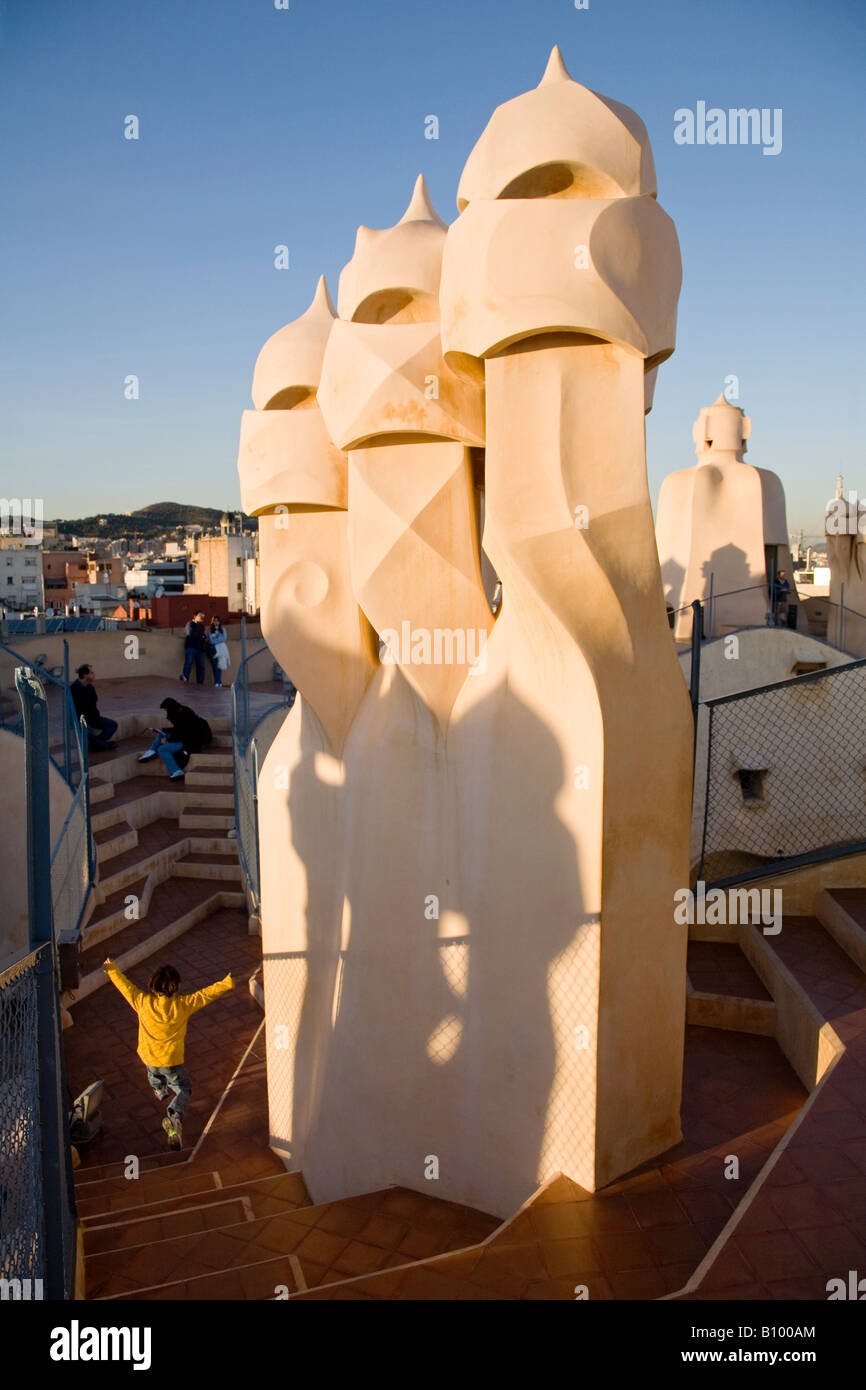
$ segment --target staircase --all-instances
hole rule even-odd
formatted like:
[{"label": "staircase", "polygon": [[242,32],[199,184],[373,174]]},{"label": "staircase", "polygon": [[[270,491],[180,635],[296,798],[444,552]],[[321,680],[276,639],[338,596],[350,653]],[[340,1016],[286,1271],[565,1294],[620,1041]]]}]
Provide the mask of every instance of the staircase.
[{"label": "staircase", "polygon": [[145,730],[146,715],[127,715],[122,717],[117,751],[92,755],[90,786],[92,824],[97,853],[97,878],[90,910],[81,934],[78,985],[62,997],[67,1009],[107,984],[101,962],[110,954],[124,972],[159,951],[212,914],[226,908],[243,908],[245,901],[236,840],[226,834],[235,824],[230,720],[222,716],[209,719],[215,740],[203,752],[191,755],[184,780],[171,781],[160,759],[139,764],[138,757],[148,747],[153,736]]},{"label": "staircase", "polygon": [[737,943],[689,943],[690,1009],[691,1020],[720,1028],[769,1033],[776,1039],[810,1096],[762,1174],[739,1220],[735,1218],[685,1287],[685,1295],[697,1299],[827,1299],[828,1281],[865,1262],[864,1220],[866,1205],[866,888],[820,888],[814,895],[811,914],[784,914],[780,933],[766,936],[758,925],[739,926]]},{"label": "staircase", "polygon": [[413,1265],[425,1259],[476,1246],[500,1225],[495,1218],[422,1194],[397,1188],[314,1205],[300,1173],[288,1173],[267,1146],[264,1046],[260,1028],[197,1144],[185,1154],[155,1153],[139,1161],[139,1177],[130,1179],[128,1160],[76,1170],[76,1201],[83,1237],[87,1299],[180,1299],[222,1300],[287,1298],[326,1285],[340,1285],[371,1272]]}]

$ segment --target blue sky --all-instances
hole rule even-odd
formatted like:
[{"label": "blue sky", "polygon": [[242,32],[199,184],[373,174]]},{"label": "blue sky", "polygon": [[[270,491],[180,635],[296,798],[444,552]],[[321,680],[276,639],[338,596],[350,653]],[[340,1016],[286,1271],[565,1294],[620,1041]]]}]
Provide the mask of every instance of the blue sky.
[{"label": "blue sky", "polygon": [[[400,217],[422,170],[441,216],[453,220],[459,171],[495,105],[537,84],[552,44],[558,42],[575,79],[636,109],[649,128],[658,172],[660,202],[677,224],[684,266],[677,351],[661,371],[647,430],[652,499],[667,471],[694,464],[691,423],[734,373],[753,426],[749,461],[778,471],[787,489],[789,527],[817,533],[838,472],[866,496],[864,319],[866,7],[853,0],[593,0],[580,12],[567,0],[292,0],[287,12],[265,0],[0,0],[0,239],[4,284],[0,324],[0,493],[44,497],[46,517],[128,510],[160,499],[239,506],[236,458],[240,412],[248,406],[254,360],[265,338],[304,310],[323,271],[335,298],[338,273],[351,254],[357,223],[388,227]],[[773,158],[756,146],[678,146],[673,139],[675,110],[707,106],[783,108],[783,151]],[[273,247],[290,246],[290,270],[275,270]],[[122,138],[128,114],[140,117],[140,141]],[[124,400],[124,378],[140,377],[140,400]],[[423,138],[428,114],[439,117],[439,141]]]}]

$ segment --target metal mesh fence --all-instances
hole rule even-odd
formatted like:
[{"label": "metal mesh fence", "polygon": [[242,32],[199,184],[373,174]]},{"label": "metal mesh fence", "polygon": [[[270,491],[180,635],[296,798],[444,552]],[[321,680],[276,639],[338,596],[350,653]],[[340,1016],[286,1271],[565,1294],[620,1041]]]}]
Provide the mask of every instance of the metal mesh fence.
[{"label": "metal mesh fence", "polygon": [[[74,795],[62,825],[50,825],[52,839],[51,876],[54,921],[57,941],[73,939],[79,926],[95,871],[95,848],[91,831],[87,787],[87,753],[86,738],[77,717],[68,686],[38,663],[29,667],[37,674],[47,709],[48,747],[51,761]],[[22,657],[0,642],[0,725],[23,738],[25,732],[23,710],[15,684],[15,670],[31,665]]]},{"label": "metal mesh fence", "polygon": [[249,761],[235,741],[233,748],[235,807],[238,852],[241,866],[255,910],[259,908],[260,896],[258,853],[257,797],[257,765],[255,759]]},{"label": "metal mesh fence", "polygon": [[88,895],[91,875],[86,786],[83,780],[75,794],[62,831],[53,851],[51,865],[52,899],[55,939],[58,943],[75,939]]},{"label": "metal mesh fence", "polygon": [[[270,716],[291,709],[297,692],[276,664],[266,645],[253,652],[241,663],[233,687],[232,725],[236,828],[240,863],[255,911],[259,910],[260,896],[257,806],[258,768],[263,762],[282,720]],[[264,697],[251,689],[254,684],[264,681],[276,683],[278,673],[280,689]]]},{"label": "metal mesh fence", "polygon": [[43,685],[48,708],[49,748],[52,761],[69,786],[74,789],[80,785],[85,770],[81,747],[82,742],[79,723],[68,687],[65,681],[47,668],[43,660],[44,654],[39,653],[29,659],[0,642],[0,726],[19,735],[23,733],[23,716],[15,685],[15,672],[18,667],[32,669]]},{"label": "metal mesh fence", "polygon": [[698,878],[715,883],[759,873],[781,863],[806,862],[866,847],[866,659],[707,703],[708,717],[704,815]]},{"label": "metal mesh fence", "polygon": [[7,1280],[36,1280],[44,1277],[44,1249],[38,1075],[37,963],[40,952],[34,952],[0,974],[0,1278]]}]

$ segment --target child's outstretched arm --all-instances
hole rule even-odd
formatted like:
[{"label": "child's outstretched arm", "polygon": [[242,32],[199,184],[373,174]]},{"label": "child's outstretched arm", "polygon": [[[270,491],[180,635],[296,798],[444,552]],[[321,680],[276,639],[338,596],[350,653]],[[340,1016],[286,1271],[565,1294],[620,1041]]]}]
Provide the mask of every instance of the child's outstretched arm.
[{"label": "child's outstretched arm", "polygon": [[193,993],[183,996],[184,1002],[190,1012],[194,1012],[204,1007],[225,993],[234,988],[234,982],[230,972],[224,979]]},{"label": "child's outstretched arm", "polygon": [[106,958],[103,967],[109,979],[127,1000],[133,1009],[137,1012],[145,994],[127,978],[110,958]]}]

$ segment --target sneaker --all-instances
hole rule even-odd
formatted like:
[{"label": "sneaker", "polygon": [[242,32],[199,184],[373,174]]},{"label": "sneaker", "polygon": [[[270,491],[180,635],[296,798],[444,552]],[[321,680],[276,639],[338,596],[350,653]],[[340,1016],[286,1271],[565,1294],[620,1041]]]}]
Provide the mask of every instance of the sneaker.
[{"label": "sneaker", "polygon": [[156,758],[157,754],[153,750],[149,750],[138,757],[138,762],[143,763],[148,762]]},{"label": "sneaker", "polygon": [[180,1150],[182,1146],[182,1127],[180,1121],[174,1120],[167,1115],[162,1122],[162,1126],[167,1135],[169,1148],[175,1150]]},{"label": "sneaker", "polygon": [[183,770],[178,770],[170,774],[170,780],[175,780],[184,778],[185,774]]},{"label": "sneaker", "polygon": [[184,683],[188,683],[188,679],[185,675],[181,674],[179,678]]}]

